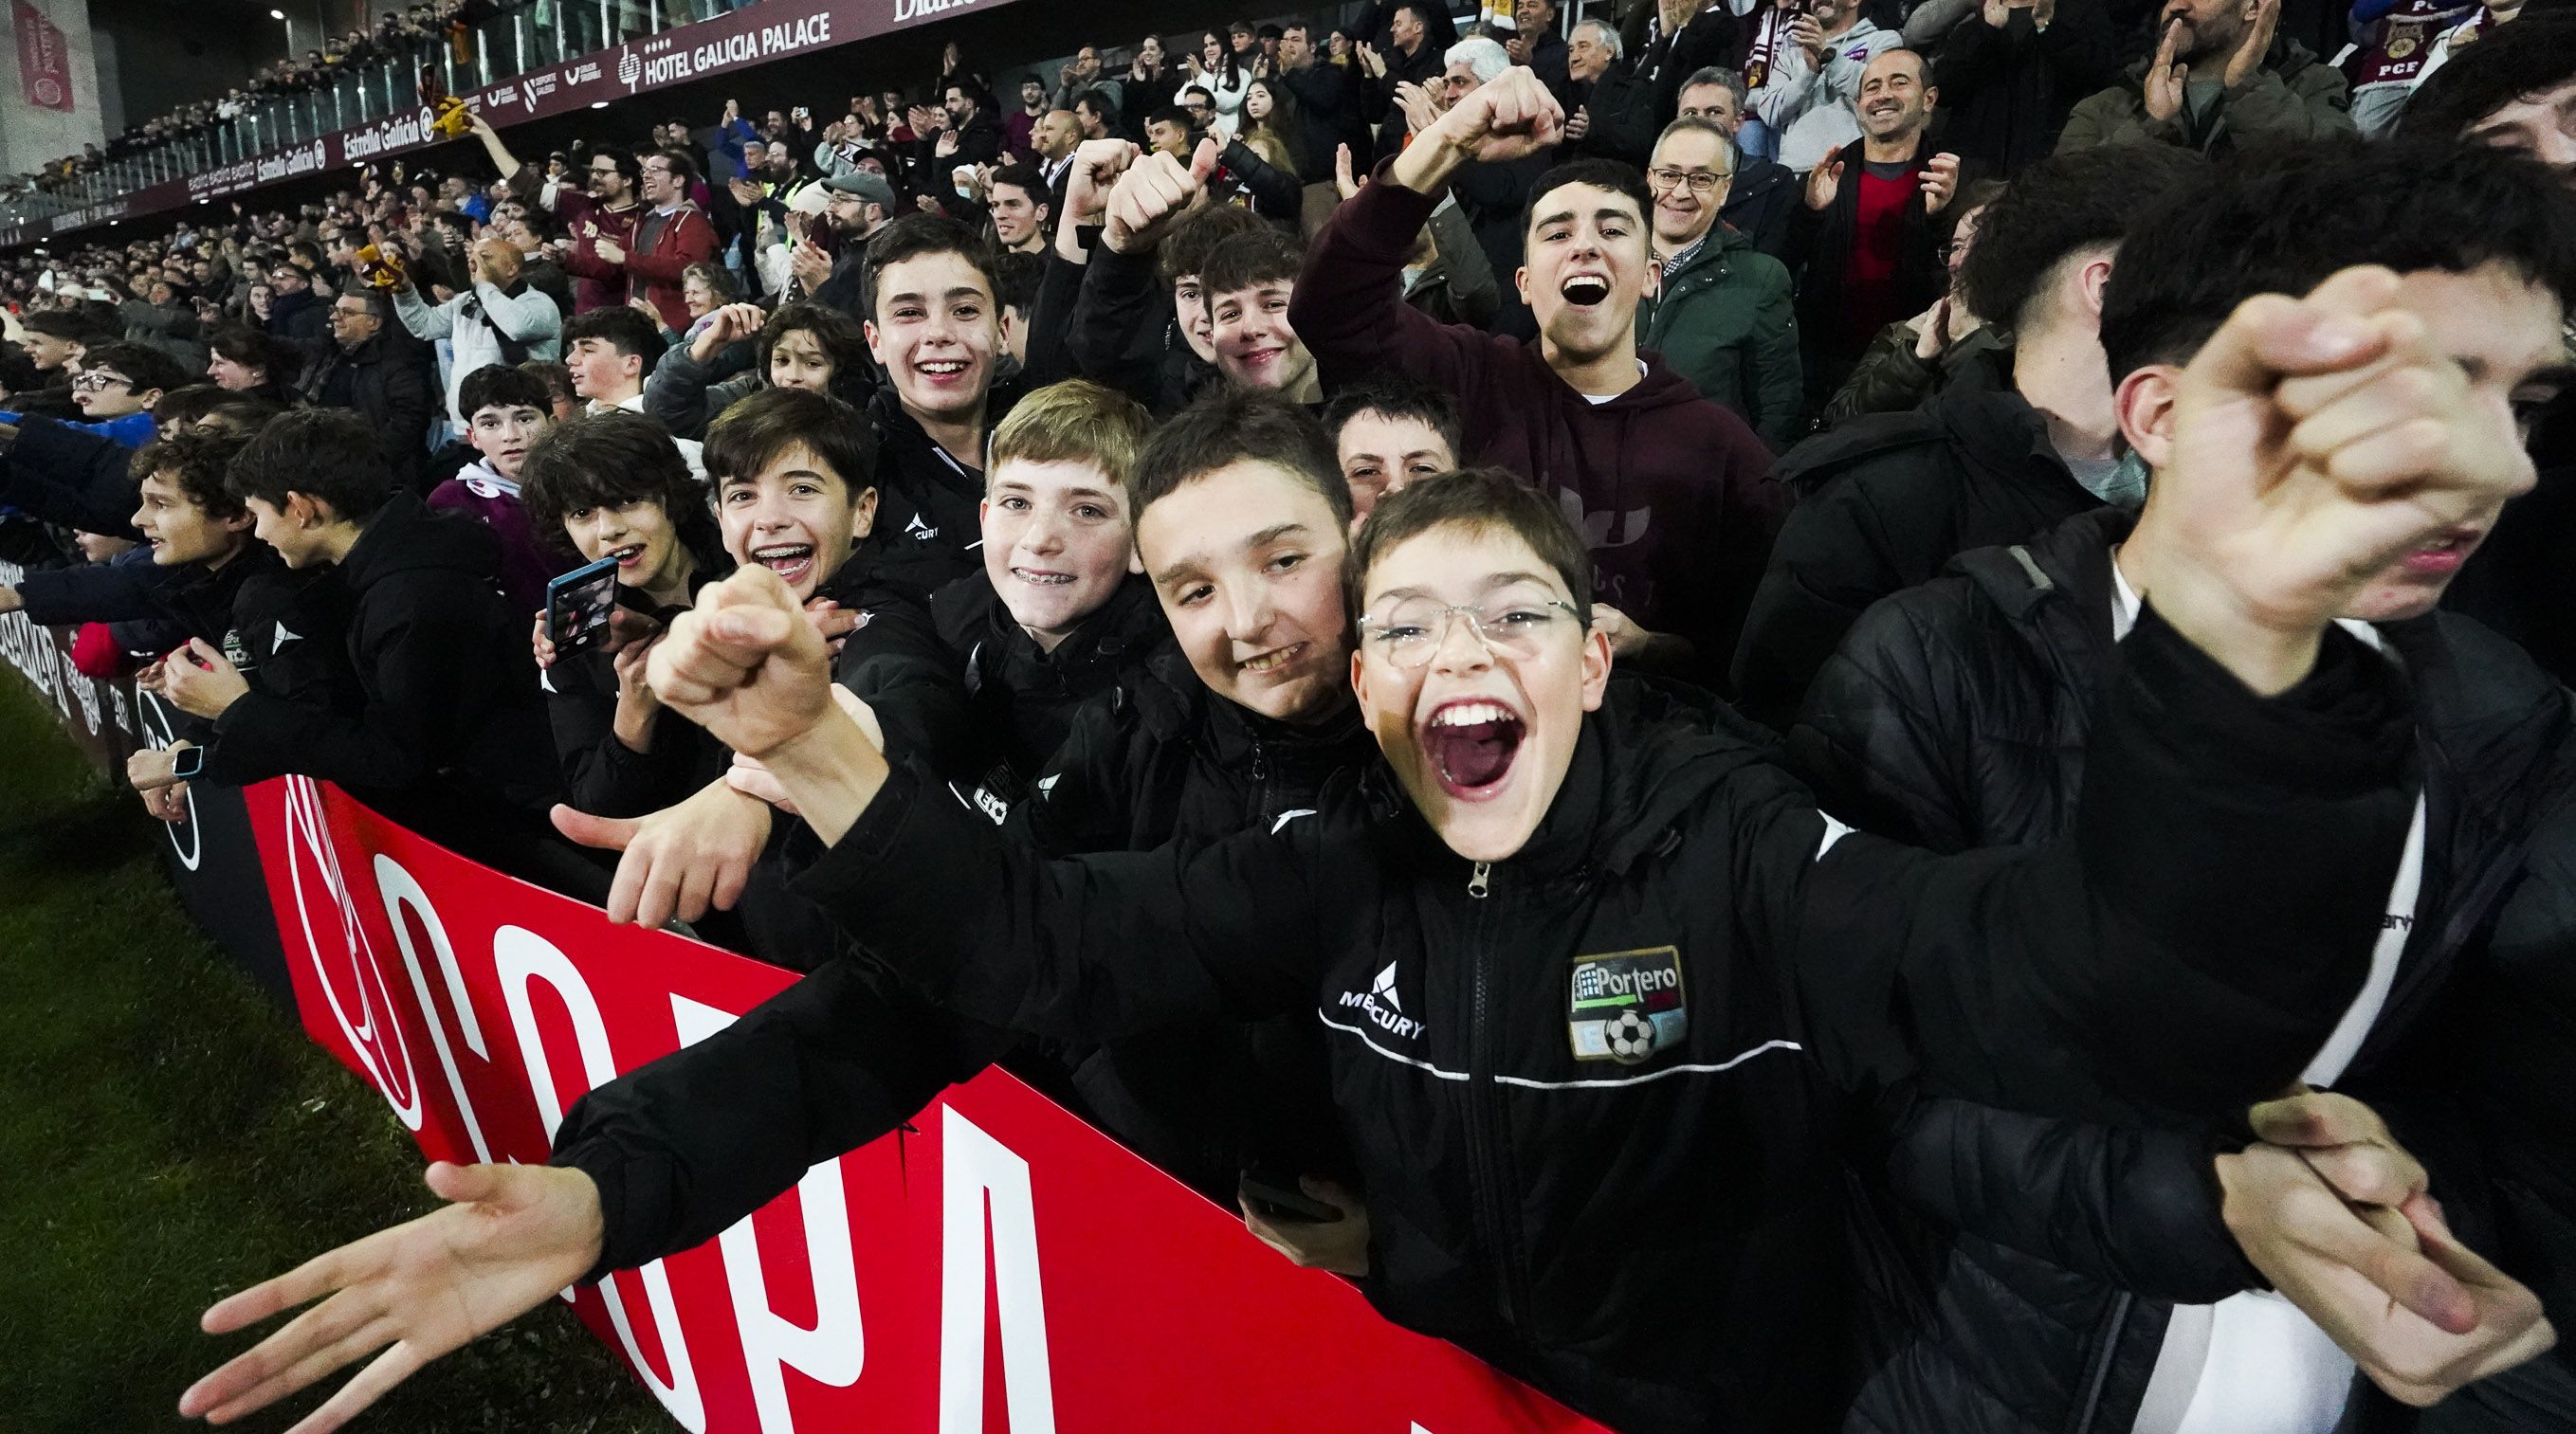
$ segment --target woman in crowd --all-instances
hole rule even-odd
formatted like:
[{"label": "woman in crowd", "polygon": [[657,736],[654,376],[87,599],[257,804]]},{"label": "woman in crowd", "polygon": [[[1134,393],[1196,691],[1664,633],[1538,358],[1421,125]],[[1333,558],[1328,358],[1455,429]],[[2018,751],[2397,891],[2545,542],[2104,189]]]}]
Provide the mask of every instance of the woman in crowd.
[{"label": "woman in crowd", "polygon": [[1221,140],[1232,139],[1238,128],[1242,106],[1253,80],[1252,72],[1241,64],[1229,46],[1226,37],[1215,30],[1202,32],[1196,56],[1184,57],[1192,82],[1207,90],[1214,103],[1214,116],[1208,127],[1211,134]]},{"label": "woman in crowd", "polygon": [[1307,150],[1299,106],[1294,94],[1284,82],[1274,79],[1253,79],[1244,93],[1238,137],[1272,166],[1297,174],[1305,173]]}]

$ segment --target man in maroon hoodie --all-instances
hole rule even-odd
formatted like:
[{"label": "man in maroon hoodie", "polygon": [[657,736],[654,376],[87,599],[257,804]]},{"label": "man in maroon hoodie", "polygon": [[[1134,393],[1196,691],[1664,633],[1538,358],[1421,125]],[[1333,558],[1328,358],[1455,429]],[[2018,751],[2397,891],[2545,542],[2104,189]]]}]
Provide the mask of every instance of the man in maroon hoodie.
[{"label": "man in maroon hoodie", "polygon": [[1318,235],[1294,290],[1289,319],[1317,361],[1328,394],[1391,368],[1458,395],[1466,438],[1463,464],[1503,464],[1553,493],[1593,548],[1600,619],[1622,659],[1718,682],[1765,563],[1780,509],[1765,481],[1771,456],[1745,424],[1636,346],[1636,308],[1661,277],[1648,252],[1650,201],[1641,175],[1627,165],[1595,160],[1559,166],[1537,181],[1525,217],[1526,263],[1516,274],[1520,296],[1535,314],[1541,334],[1531,343],[1435,322],[1402,302],[1402,266],[1453,172],[1466,163],[1514,161],[1559,142],[1564,111],[1530,69],[1514,67],[1467,94],[1379,170]]}]

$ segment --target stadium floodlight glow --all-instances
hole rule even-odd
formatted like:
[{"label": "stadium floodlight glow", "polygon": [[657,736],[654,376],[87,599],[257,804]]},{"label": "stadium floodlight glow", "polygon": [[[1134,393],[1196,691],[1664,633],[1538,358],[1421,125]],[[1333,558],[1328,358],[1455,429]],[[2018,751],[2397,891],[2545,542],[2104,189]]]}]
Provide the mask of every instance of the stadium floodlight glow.
[{"label": "stadium floodlight glow", "polygon": [[273,9],[269,12],[272,19],[282,21],[286,19],[284,12],[279,9]]},{"label": "stadium floodlight glow", "polygon": [[599,109],[606,108],[609,102],[604,100],[591,102],[589,108],[594,109]]}]

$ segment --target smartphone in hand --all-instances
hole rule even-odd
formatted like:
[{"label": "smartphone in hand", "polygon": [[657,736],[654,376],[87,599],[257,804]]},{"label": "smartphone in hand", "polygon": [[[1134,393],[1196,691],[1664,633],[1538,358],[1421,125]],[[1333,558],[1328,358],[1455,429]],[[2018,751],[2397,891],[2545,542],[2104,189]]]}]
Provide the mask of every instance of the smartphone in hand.
[{"label": "smartphone in hand", "polygon": [[549,581],[546,607],[547,635],[559,659],[600,647],[609,635],[610,619],[617,602],[617,559],[611,555]]}]

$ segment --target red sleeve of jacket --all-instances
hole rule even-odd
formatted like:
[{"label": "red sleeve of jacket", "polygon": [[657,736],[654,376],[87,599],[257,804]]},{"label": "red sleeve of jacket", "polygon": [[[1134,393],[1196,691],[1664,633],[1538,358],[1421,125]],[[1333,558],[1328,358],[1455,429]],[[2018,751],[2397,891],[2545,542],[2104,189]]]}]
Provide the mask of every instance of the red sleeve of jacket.
[{"label": "red sleeve of jacket", "polygon": [[1393,183],[1387,176],[1389,160],[1355,196],[1341,204],[1316,237],[1302,266],[1290,305],[1290,324],[1314,357],[1327,390],[1387,367],[1458,393],[1474,393],[1493,337],[1475,328],[1440,324],[1404,302],[1401,271],[1415,238],[1439,200]]}]

